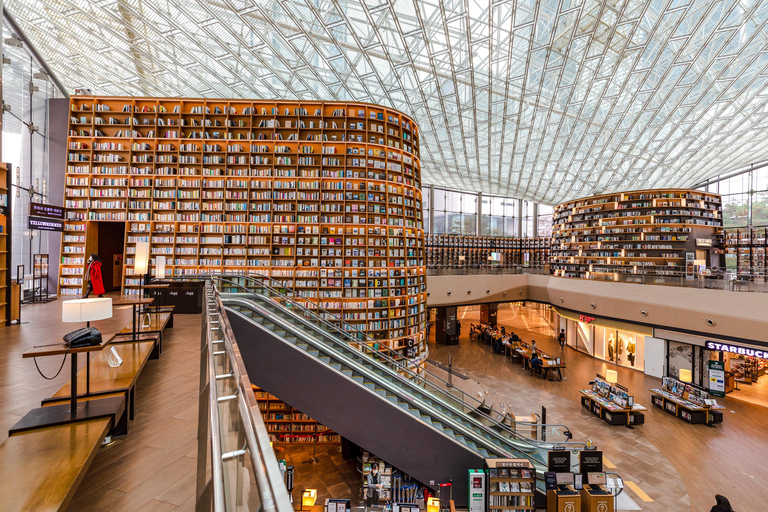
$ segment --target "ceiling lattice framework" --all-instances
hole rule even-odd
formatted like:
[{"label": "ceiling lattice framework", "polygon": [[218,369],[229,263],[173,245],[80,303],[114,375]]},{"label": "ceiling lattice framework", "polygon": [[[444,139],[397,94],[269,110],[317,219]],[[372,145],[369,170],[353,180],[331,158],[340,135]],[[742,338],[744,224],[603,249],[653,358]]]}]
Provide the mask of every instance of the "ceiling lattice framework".
[{"label": "ceiling lattice framework", "polygon": [[689,186],[711,176],[768,158],[768,147],[763,140],[768,123],[768,2],[752,1],[483,0],[6,0],[5,5],[66,87],[88,86],[97,94],[164,96],[311,99],[372,102],[396,108],[414,117],[422,129],[422,162],[424,183],[553,203],[598,192],[644,188]]}]

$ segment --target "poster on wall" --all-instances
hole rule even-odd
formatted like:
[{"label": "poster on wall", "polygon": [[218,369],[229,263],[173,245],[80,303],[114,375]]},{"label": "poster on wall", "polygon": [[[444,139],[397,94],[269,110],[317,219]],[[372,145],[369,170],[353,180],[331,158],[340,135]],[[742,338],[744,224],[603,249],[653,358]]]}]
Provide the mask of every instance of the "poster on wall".
[{"label": "poster on wall", "polygon": [[742,359],[737,359],[731,356],[730,361],[731,372],[732,371],[734,375],[734,380],[737,382],[746,382],[746,361]]},{"label": "poster on wall", "polygon": [[686,264],[686,280],[694,280],[694,276],[695,264],[694,265],[695,257],[695,253],[691,252],[686,252],[685,258]]},{"label": "poster on wall", "polygon": [[709,377],[709,393],[714,396],[725,397],[725,364],[721,361],[710,360],[708,363]]}]

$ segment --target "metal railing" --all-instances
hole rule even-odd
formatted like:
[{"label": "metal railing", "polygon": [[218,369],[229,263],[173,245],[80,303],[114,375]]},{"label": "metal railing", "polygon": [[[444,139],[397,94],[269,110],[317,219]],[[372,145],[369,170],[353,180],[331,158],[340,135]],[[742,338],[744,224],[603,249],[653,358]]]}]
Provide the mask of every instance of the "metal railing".
[{"label": "metal railing", "polygon": [[202,323],[198,425],[198,457],[196,495],[197,511],[227,512],[236,511],[292,512],[293,508],[285,486],[284,478],[275,456],[235,339],[217,293],[210,282],[206,282]]},{"label": "metal railing", "polygon": [[[610,272],[594,273],[588,280],[594,281],[615,282],[650,285],[683,287],[689,288],[768,293],[768,275],[762,274],[749,274],[730,272],[725,272],[712,275],[697,274],[689,278],[683,273],[665,274]],[[464,275],[512,275],[516,274],[551,275],[549,265],[527,266],[481,266],[477,267],[440,265],[427,267],[427,276]],[[587,279],[565,276],[551,276],[563,279]]]}]

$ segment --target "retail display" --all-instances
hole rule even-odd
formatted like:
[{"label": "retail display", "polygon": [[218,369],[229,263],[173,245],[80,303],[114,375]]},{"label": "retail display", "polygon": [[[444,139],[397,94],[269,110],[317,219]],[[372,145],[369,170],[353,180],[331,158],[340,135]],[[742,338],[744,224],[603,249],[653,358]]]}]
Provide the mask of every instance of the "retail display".
[{"label": "retail display", "polygon": [[166,277],[223,271],[253,275],[269,275],[352,324],[395,349],[424,340],[426,299],[418,128],[412,119],[396,111],[371,104],[349,103],[73,96],[71,100],[65,197],[66,218],[60,266],[59,292],[66,297],[82,293],[84,256],[94,251],[96,222],[121,222],[125,224],[123,295],[138,295],[140,276],[134,271],[137,242],[150,242],[150,274],[159,256],[164,256]]},{"label": "retail display", "polygon": [[533,266],[541,267],[548,263],[550,250],[550,238],[512,238],[472,236],[444,234],[442,235],[427,235],[426,243],[427,266],[433,268],[463,268]]},{"label": "retail display", "polygon": [[488,486],[487,490],[488,502],[487,510],[491,511],[508,510],[514,510],[528,512],[535,512],[536,471],[528,459],[504,459],[500,458],[490,459],[484,459],[485,468],[488,472]]},{"label": "retail display", "polygon": [[693,424],[699,424],[704,423],[709,425],[723,421],[722,407],[713,399],[709,399],[709,393],[691,385],[669,377],[662,377],[662,389],[651,389],[652,397],[652,404],[681,419]]},{"label": "retail display", "polygon": [[768,266],[768,228],[754,228],[752,229],[732,229],[726,230],[725,242],[726,260],[726,270],[734,270],[739,275],[759,276],[764,277]]},{"label": "retail display", "polygon": [[663,189],[659,190],[645,190],[601,195],[578,199],[557,205],[554,210],[551,267],[555,276],[602,279],[618,274],[678,275],[684,273],[686,264],[686,251],[695,253],[698,239],[708,239],[711,251],[722,230],[721,196],[696,190]]},{"label": "retail display", "polygon": [[269,434],[282,443],[314,443],[316,436],[318,444],[333,444],[340,443],[340,436],[331,430],[267,392],[253,385],[254,393],[265,425]]},{"label": "retail display", "polygon": [[603,376],[598,374],[593,382],[591,390],[581,390],[581,405],[611,425],[623,425],[627,426],[643,424],[645,407],[634,403],[634,397],[629,394],[626,388],[617,383],[610,384]]}]

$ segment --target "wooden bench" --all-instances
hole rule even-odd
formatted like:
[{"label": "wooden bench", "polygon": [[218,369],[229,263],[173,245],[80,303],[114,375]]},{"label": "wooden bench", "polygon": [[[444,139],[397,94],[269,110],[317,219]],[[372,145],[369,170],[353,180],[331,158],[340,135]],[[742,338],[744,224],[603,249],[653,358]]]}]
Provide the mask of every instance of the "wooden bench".
[{"label": "wooden bench", "polygon": [[[132,421],[135,413],[135,386],[139,375],[155,349],[155,341],[149,340],[135,342],[114,344],[99,352],[95,353],[90,362],[91,367],[89,379],[86,383],[87,368],[80,369],[77,375],[78,401],[86,401],[111,396],[124,395],[126,400],[127,416]],[[69,400],[71,395],[71,383],[67,383],[50,398],[43,401],[41,405],[46,406],[61,404]],[[111,353],[112,346],[123,361],[122,365],[115,367],[109,367],[108,360]],[[127,420],[120,430],[120,434],[127,434]],[[120,421],[122,427],[123,421]]]},{"label": "wooden bench", "polygon": [[40,512],[64,511],[68,506],[111,426],[112,421],[108,418],[99,418],[86,421],[38,429],[14,434],[0,445],[0,508],[11,511]]}]

